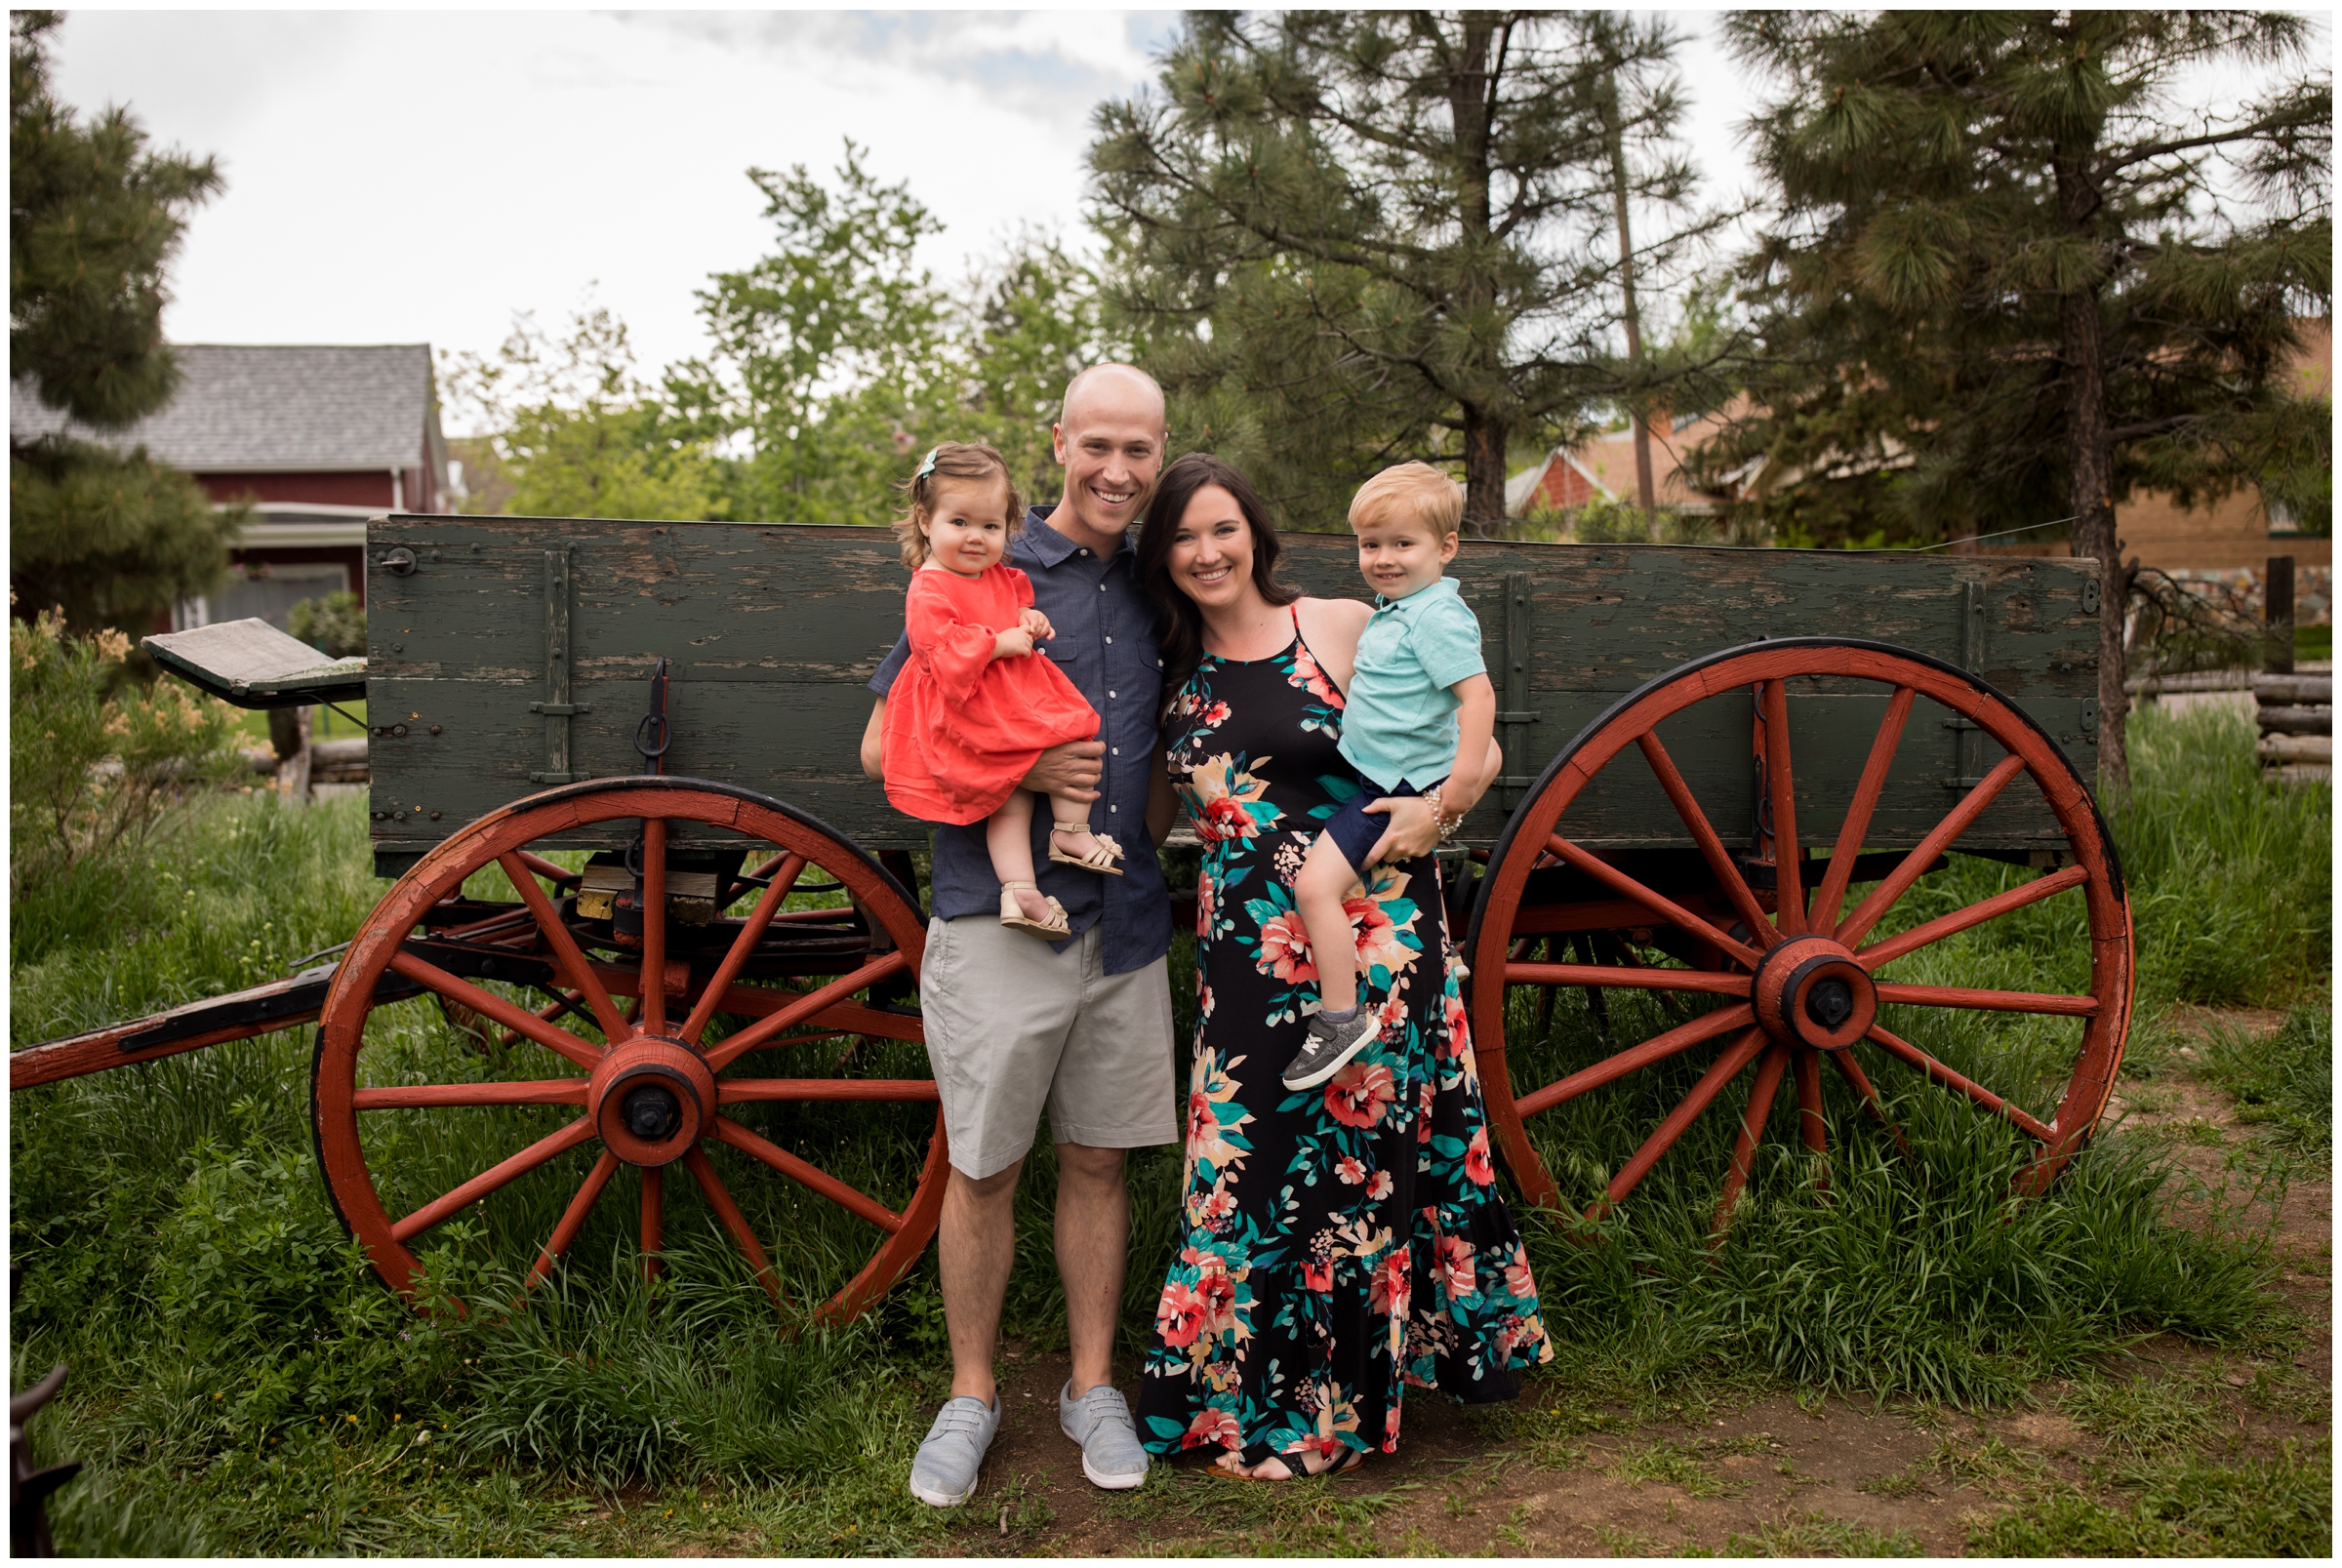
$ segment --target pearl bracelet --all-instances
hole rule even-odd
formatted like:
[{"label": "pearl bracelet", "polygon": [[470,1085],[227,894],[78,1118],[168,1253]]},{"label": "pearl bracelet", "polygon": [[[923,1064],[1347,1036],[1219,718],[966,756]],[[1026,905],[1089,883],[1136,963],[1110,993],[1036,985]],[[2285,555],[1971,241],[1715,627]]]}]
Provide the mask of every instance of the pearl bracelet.
[{"label": "pearl bracelet", "polygon": [[1422,796],[1433,809],[1438,840],[1442,842],[1449,841],[1460,828],[1467,814],[1459,813],[1452,817],[1444,815],[1442,801],[1442,786],[1435,785]]}]

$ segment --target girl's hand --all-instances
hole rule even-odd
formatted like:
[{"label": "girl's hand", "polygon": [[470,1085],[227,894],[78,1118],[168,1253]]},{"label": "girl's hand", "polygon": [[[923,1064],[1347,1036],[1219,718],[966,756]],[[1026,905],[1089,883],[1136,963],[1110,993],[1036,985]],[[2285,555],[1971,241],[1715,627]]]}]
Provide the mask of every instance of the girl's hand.
[{"label": "girl's hand", "polygon": [[1030,656],[1034,649],[1033,635],[1021,624],[1001,630],[996,636],[992,656],[993,660]]},{"label": "girl's hand", "polygon": [[1023,629],[1035,639],[1044,640],[1054,640],[1054,628],[1046,616],[1036,609],[1028,607],[1022,611],[1020,619]]},{"label": "girl's hand", "polygon": [[1386,815],[1387,828],[1368,858],[1370,863],[1406,860],[1431,853],[1438,842],[1438,820],[1431,802],[1421,797],[1383,797],[1362,808],[1365,813]]}]

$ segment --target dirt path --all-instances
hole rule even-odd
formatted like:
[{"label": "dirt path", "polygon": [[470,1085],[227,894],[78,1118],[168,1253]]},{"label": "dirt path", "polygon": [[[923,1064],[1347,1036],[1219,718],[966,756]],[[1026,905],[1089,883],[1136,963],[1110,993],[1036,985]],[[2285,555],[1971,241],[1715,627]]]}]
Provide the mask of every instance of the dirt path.
[{"label": "dirt path", "polygon": [[[2114,1457],[2091,1428],[2118,1436],[2123,1420],[2063,1382],[2035,1387],[2030,1405],[1979,1418],[1912,1405],[1879,1409],[1830,1398],[1806,1405],[1784,1395],[1650,1423],[1610,1416],[1603,1428],[1562,1438],[1527,1438],[1562,1390],[1533,1379],[1520,1411],[1474,1418],[1437,1396],[1410,1401],[1403,1451],[1331,1483],[1278,1487],[1215,1476],[1199,1457],[1161,1467],[1141,1492],[1110,1496],[1088,1485],[1056,1421],[1055,1395],[1067,1369],[1060,1356],[1017,1357],[1009,1363],[1003,1425],[970,1511],[988,1525],[952,1537],[961,1552],[1073,1555],[1258,1554],[1674,1555],[1695,1548],[1749,1554],[1958,1554],[1973,1521],[2057,1485],[2095,1488],[2092,1463]],[[2201,1448],[2231,1459],[2274,1453],[2286,1438],[2312,1443],[2331,1431],[2331,1177],[2322,1164],[2313,1180],[2292,1181],[2276,1215],[2282,1299],[2303,1329],[2290,1364],[2203,1350],[2166,1335],[2146,1343],[2117,1375],[2150,1410],[2190,1425]],[[2257,1139],[2219,1093],[2186,1077],[2183,1052],[2172,1073],[2122,1086],[2128,1101],[2114,1107],[2134,1134],[2171,1138],[2204,1192],[2194,1202],[2207,1216],[2217,1195],[2241,1202],[2250,1178],[2230,1156]],[[2224,1014],[2207,1021],[2273,1031],[2279,1015]]]}]

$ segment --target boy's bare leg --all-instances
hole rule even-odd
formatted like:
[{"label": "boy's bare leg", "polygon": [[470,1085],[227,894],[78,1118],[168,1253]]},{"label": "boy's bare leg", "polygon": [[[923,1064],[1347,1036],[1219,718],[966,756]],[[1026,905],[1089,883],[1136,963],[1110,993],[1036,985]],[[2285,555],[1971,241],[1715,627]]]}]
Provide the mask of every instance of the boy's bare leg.
[{"label": "boy's bare leg", "polygon": [[1090,856],[1099,847],[1088,826],[1089,805],[1084,799],[1061,794],[1052,794],[1052,824],[1080,823],[1078,831],[1069,825],[1055,833],[1055,843],[1062,852],[1078,858]]},{"label": "boy's bare leg", "polygon": [[1355,979],[1355,939],[1343,897],[1360,879],[1329,833],[1320,833],[1309,852],[1295,885],[1296,905],[1307,929],[1319,981],[1319,1008],[1340,1014],[1357,1005]]},{"label": "boy's bare leg", "polygon": [[[985,824],[989,857],[996,877],[1004,883],[1015,881],[1033,883],[1036,875],[1030,832],[1035,796],[1021,787],[1013,792]],[[1036,889],[1030,887],[1014,891],[1018,905],[1028,919],[1046,923],[1049,915],[1046,900]]]}]

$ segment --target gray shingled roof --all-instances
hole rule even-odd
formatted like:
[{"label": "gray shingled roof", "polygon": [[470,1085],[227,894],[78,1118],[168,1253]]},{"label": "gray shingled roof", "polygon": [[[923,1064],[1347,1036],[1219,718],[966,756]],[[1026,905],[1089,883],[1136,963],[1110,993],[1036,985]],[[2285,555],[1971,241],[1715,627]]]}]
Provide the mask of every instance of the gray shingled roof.
[{"label": "gray shingled roof", "polygon": [[141,444],[158,461],[188,471],[414,467],[423,458],[431,392],[431,359],[427,343],[376,345],[174,345],[185,379],[171,406],[121,432],[94,433],[40,403],[22,378],[12,386],[9,430],[13,442],[63,430],[124,449]]}]

